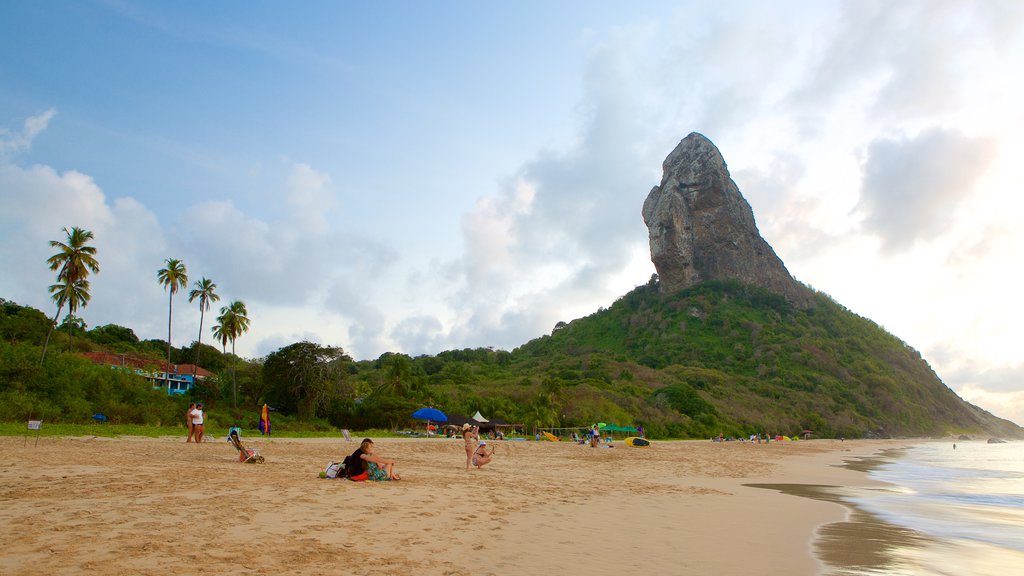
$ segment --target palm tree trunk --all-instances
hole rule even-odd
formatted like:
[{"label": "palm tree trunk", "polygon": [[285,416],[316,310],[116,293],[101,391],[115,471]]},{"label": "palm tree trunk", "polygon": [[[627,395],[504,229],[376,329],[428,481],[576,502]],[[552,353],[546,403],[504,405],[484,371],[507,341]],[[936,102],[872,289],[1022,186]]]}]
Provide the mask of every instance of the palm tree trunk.
[{"label": "palm tree trunk", "polygon": [[236,371],[236,367],[237,357],[235,354],[235,346],[234,339],[232,339],[232,373],[233,395],[233,408],[237,408],[237,394]]},{"label": "palm tree trunk", "polygon": [[51,322],[44,345],[40,362],[40,366],[43,363],[51,336],[56,326],[57,319],[63,307],[62,303],[58,308],[57,312]]},{"label": "palm tree trunk", "polygon": [[201,311],[201,319],[197,341],[196,351],[194,364],[193,371],[193,385],[195,385],[196,376],[198,363],[200,359],[201,340],[203,323],[204,317],[204,310],[201,301],[200,305]]},{"label": "palm tree trunk", "polygon": [[171,325],[173,301],[173,290],[171,290],[169,297],[169,305],[168,328],[167,355],[167,360],[166,375],[169,379],[170,374],[171,356]]},{"label": "palm tree trunk", "polygon": [[73,333],[74,321],[71,313],[69,312],[68,318],[69,322],[68,321],[69,331],[69,353],[73,353]]}]

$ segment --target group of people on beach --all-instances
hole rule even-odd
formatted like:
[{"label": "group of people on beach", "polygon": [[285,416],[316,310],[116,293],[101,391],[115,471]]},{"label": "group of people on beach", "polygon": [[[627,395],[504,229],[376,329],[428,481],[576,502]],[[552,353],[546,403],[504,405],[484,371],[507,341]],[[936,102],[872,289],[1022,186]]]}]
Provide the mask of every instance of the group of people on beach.
[{"label": "group of people on beach", "polygon": [[[401,476],[395,471],[395,461],[381,456],[375,453],[375,445],[372,439],[366,438],[361,441],[360,446],[344,461],[345,469],[345,477],[354,481],[378,481],[401,480]],[[466,455],[466,471],[473,465],[478,469],[493,461],[494,447],[488,447],[487,442],[479,439],[479,427],[463,424],[462,433]]]},{"label": "group of people on beach", "polygon": [[375,454],[375,446],[373,440],[368,437],[361,441],[360,445],[345,461],[345,475],[352,481],[378,481],[401,480],[401,476],[394,470],[395,461]]},{"label": "group of people on beach", "polygon": [[[394,470],[395,461],[376,455],[374,441],[368,437],[361,441],[359,448],[344,460],[346,477],[354,481],[374,481],[401,480],[401,476]],[[462,426],[462,433],[466,454],[466,471],[472,466],[480,468],[493,460],[494,446],[488,448],[486,441],[480,440],[479,426],[471,426],[467,423]],[[204,412],[202,403],[191,403],[185,414],[188,431],[187,443],[202,443],[204,435]]]},{"label": "group of people on beach", "polygon": [[466,461],[466,470],[469,471],[471,465],[477,467],[478,469],[492,461],[494,450],[493,446],[488,449],[486,441],[480,440],[479,431],[479,426],[475,426],[465,423],[462,427],[462,434],[467,458]]}]

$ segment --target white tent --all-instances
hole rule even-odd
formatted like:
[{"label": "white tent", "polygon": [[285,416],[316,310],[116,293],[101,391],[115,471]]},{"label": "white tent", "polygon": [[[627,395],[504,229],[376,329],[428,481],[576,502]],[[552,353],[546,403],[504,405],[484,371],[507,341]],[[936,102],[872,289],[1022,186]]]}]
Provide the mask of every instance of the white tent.
[{"label": "white tent", "polygon": [[471,418],[476,421],[482,423],[489,422],[489,420],[488,420],[482,416],[479,410],[471,417]]}]

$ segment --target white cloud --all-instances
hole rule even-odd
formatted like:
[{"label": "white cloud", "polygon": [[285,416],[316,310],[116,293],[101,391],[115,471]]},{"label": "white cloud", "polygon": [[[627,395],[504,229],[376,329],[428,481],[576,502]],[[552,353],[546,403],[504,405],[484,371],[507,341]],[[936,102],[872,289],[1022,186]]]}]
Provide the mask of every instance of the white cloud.
[{"label": "white cloud", "polygon": [[300,163],[294,165],[288,179],[286,190],[286,201],[292,210],[295,225],[308,227],[310,232],[321,234],[327,232],[328,228],[327,216],[334,207],[334,197],[330,190],[331,179],[327,174],[317,171],[307,164]]},{"label": "white cloud", "polygon": [[946,383],[964,399],[982,407],[1000,417],[1019,423],[1024,422],[1024,364],[994,366],[975,363],[971,365],[966,365],[946,372]]},{"label": "white cloud", "polygon": [[30,117],[25,120],[21,131],[13,131],[0,127],[0,162],[6,157],[11,157],[19,153],[25,152],[31,149],[32,142],[38,134],[44,131],[57,112],[55,108],[51,108],[39,115]]},{"label": "white cloud", "polygon": [[867,230],[882,237],[885,251],[905,250],[918,241],[928,241],[945,232],[950,224],[952,214],[960,210],[963,203],[974,191],[975,184],[987,168],[995,151],[994,141],[968,138],[959,132],[933,129],[911,138],[897,140],[885,138],[872,141],[868,146],[859,209],[865,214],[864,225]]}]

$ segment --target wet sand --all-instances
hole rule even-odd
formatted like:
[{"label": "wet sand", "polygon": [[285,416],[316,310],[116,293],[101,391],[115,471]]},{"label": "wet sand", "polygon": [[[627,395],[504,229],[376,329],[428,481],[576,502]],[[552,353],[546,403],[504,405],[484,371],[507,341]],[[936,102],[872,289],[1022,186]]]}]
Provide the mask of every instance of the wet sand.
[{"label": "wet sand", "polygon": [[[323,466],[357,447],[340,439],[243,439],[261,450],[266,464],[240,464],[233,448],[221,439],[198,446],[176,438],[41,438],[37,445],[14,436],[0,440],[0,535],[4,543],[0,574],[77,574],[88,570],[109,574],[435,574],[464,575],[525,573],[580,574],[662,573],[666,574],[809,575],[830,571],[814,554],[829,562],[862,561],[861,535],[845,534],[828,550],[814,543],[819,526],[826,541],[831,527],[842,527],[851,511],[833,501],[799,493],[803,486],[823,485],[859,489],[875,486],[863,472],[840,466],[844,461],[908,444],[900,441],[811,441],[776,443],[655,442],[651,448],[637,449],[618,443],[612,449],[546,442],[498,442],[495,463],[467,473],[461,441],[441,439],[379,439],[378,453],[397,460],[401,482],[361,483],[316,478]],[[784,484],[800,486],[779,491]]]}]

